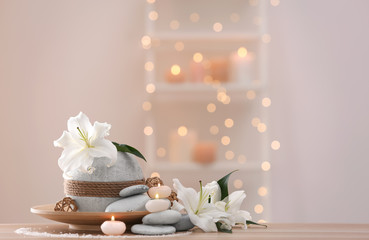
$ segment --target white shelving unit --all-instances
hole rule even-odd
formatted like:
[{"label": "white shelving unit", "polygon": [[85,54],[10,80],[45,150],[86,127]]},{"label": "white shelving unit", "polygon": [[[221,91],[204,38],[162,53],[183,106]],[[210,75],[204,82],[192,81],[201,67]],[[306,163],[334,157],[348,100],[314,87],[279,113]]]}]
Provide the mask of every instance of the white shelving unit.
[{"label": "white shelving unit", "polygon": [[[183,184],[198,189],[198,179],[207,182],[218,179],[231,171],[239,169],[230,179],[230,190],[244,189],[248,195],[244,206],[256,220],[270,220],[270,200],[269,172],[262,169],[262,164],[269,161],[270,142],[267,131],[257,130],[257,118],[268,128],[269,124],[266,108],[261,105],[262,98],[266,96],[268,84],[267,78],[266,25],[266,1],[222,0],[187,1],[177,0],[148,0],[146,11],[146,32],[143,46],[146,50],[146,63],[151,63],[151,69],[146,69],[145,82],[156,90],[148,92],[146,101],[151,106],[146,109],[146,127],[153,128],[153,133],[146,136],[146,155],[149,159],[145,172],[147,177],[157,171],[166,184],[171,185],[173,178],[179,178]],[[189,65],[194,53],[201,52],[205,60],[221,56],[225,58],[241,47],[245,47],[254,57],[248,71],[251,81],[243,79],[237,81],[230,79],[226,82],[192,82]],[[171,155],[174,142],[178,140],[176,148],[181,148],[180,136],[175,131],[181,126],[185,126],[189,136],[193,133],[195,141],[213,142],[217,145],[216,159],[213,163],[205,165],[194,162],[190,157],[184,158],[184,155],[192,156],[190,152],[183,152],[180,162]],[[186,75],[184,83],[169,83],[165,77],[172,64],[178,64]],[[226,104],[219,101],[216,94],[222,90],[231,100]],[[222,23],[223,31],[215,32],[212,25],[216,22]],[[225,118],[231,118],[235,124],[231,127],[224,126]],[[207,107],[210,102],[216,106],[216,112],[208,112]],[[227,145],[222,144],[222,136],[228,136],[232,142]],[[185,49],[179,51],[173,47],[177,42],[181,42]],[[194,22],[189,20],[189,16],[195,12],[199,19]],[[177,29],[170,29],[170,21],[177,21]],[[218,133],[208,131],[211,126],[218,127]],[[267,190],[267,194],[260,191],[260,187]],[[229,16],[233,16],[232,22]]]}]

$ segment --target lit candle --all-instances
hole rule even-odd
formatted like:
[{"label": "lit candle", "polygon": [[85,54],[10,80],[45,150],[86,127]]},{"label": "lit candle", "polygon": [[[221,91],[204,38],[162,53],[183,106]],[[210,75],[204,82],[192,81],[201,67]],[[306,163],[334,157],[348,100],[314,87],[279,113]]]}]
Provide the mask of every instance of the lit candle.
[{"label": "lit candle", "polygon": [[145,205],[145,208],[150,212],[158,212],[167,210],[170,206],[170,201],[167,199],[159,199],[159,194],[156,194],[154,199],[149,200]]},{"label": "lit candle", "polygon": [[169,141],[168,152],[169,160],[172,162],[190,162],[192,158],[192,154],[193,148],[197,142],[198,136],[197,132],[193,130],[188,129],[187,132],[183,131],[182,132],[182,127],[180,131],[171,131],[168,136],[169,138],[168,143]]},{"label": "lit candle", "polygon": [[167,198],[171,193],[171,188],[167,186],[160,186],[160,182],[157,187],[151,187],[148,191],[148,195],[152,198],[154,198],[157,194],[158,196],[158,198]]},{"label": "lit candle", "polygon": [[203,82],[203,80],[205,76],[205,68],[203,62],[203,57],[201,53],[195,53],[193,56],[193,61],[191,61],[190,66],[191,73],[191,77],[190,81],[195,82]]},{"label": "lit candle", "polygon": [[115,221],[115,219],[113,215],[111,218],[111,221],[106,221],[101,225],[101,229],[104,234],[109,235],[121,235],[125,232],[126,228],[126,226],[124,222],[120,221]]},{"label": "lit candle", "polygon": [[237,52],[232,53],[230,58],[231,64],[231,68],[230,77],[232,81],[247,83],[251,82],[250,70],[251,72],[251,65],[253,61],[253,55],[249,53],[248,52],[246,48],[242,47],[240,47]]},{"label": "lit candle", "polygon": [[180,83],[185,81],[184,76],[181,70],[180,66],[175,64],[175,65],[172,66],[170,71],[167,74],[166,78],[168,82],[173,83]]},{"label": "lit candle", "polygon": [[212,78],[221,82],[228,82],[229,80],[228,76],[229,68],[229,62],[227,58],[223,58],[219,57],[220,58],[215,58],[210,60],[210,70]]},{"label": "lit candle", "polygon": [[214,162],[216,159],[216,155],[217,149],[216,142],[200,142],[195,145],[193,153],[193,160],[196,162],[203,164],[208,164]]}]

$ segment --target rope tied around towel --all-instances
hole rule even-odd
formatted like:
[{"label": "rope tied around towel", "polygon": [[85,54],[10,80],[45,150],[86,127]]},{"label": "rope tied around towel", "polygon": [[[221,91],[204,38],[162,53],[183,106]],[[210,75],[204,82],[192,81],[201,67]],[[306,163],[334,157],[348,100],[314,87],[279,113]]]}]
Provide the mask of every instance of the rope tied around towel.
[{"label": "rope tied around towel", "polygon": [[140,180],[129,181],[119,182],[96,182],[82,181],[68,180],[64,180],[64,193],[70,196],[93,197],[119,197],[119,192],[123,189],[134,185],[138,185],[145,184],[145,178]]}]

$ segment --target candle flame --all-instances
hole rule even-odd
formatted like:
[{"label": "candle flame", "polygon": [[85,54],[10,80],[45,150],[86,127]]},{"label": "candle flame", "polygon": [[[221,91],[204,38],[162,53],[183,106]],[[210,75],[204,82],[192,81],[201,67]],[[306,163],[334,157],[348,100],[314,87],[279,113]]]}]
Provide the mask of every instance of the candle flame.
[{"label": "candle flame", "polygon": [[160,187],[160,183],[158,183],[158,187]]},{"label": "candle flame", "polygon": [[115,217],[113,215],[111,218],[111,221],[115,221]]},{"label": "candle flame", "polygon": [[171,72],[173,75],[177,75],[180,74],[181,70],[180,66],[175,64],[175,66],[174,64],[171,68]]},{"label": "candle flame", "polygon": [[158,199],[159,198],[159,194],[157,193],[156,192],[155,199]]}]

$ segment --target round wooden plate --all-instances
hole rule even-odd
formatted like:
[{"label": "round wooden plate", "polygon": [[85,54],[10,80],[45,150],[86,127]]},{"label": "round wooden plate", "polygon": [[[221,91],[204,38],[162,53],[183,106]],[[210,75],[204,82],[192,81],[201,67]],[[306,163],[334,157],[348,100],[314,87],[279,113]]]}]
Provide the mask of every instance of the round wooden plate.
[{"label": "round wooden plate", "polygon": [[141,223],[142,218],[150,212],[145,211],[127,212],[60,212],[54,211],[55,204],[48,204],[46,205],[41,205],[35,206],[31,208],[31,212],[36,214],[40,216],[51,220],[68,224],[71,229],[80,230],[100,230],[100,225],[105,221],[110,220],[113,215],[115,220],[122,221],[129,227],[129,226],[137,223]]}]

